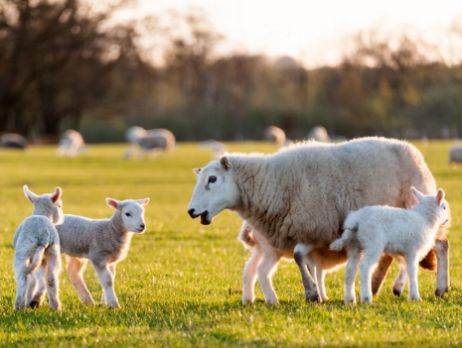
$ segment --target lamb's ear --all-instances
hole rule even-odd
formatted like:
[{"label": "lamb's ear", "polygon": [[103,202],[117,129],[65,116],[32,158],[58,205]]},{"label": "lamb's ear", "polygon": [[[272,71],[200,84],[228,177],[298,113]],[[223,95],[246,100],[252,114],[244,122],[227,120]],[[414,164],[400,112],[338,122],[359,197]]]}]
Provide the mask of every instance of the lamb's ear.
[{"label": "lamb's ear", "polygon": [[27,199],[29,199],[29,201],[33,203],[37,200],[38,196],[36,194],[29,190],[28,186],[26,185],[23,186],[23,191]]},{"label": "lamb's ear", "polygon": [[150,198],[149,197],[145,197],[147,198],[139,199],[136,201],[141,205],[145,206],[146,205],[150,202]]},{"label": "lamb's ear", "polygon": [[114,209],[118,209],[120,204],[121,203],[117,200],[112,198],[107,197],[106,200],[107,205],[112,208]]},{"label": "lamb's ear", "polygon": [[55,190],[56,191],[52,194],[51,199],[54,204],[56,202],[61,198],[62,194],[62,189],[60,187],[56,187]]},{"label": "lamb's ear", "polygon": [[195,168],[194,167],[193,172],[197,175],[201,172],[201,168]]},{"label": "lamb's ear", "polygon": [[445,194],[444,190],[440,188],[440,190],[439,188],[436,196],[438,204],[441,205],[444,199],[445,195]]},{"label": "lamb's ear", "polygon": [[228,158],[229,157],[224,156],[220,158],[220,162],[223,167],[225,170],[229,170],[231,168],[231,164]]},{"label": "lamb's ear", "polygon": [[424,195],[418,190],[413,186],[411,186],[411,191],[418,200],[421,201],[424,197]]}]

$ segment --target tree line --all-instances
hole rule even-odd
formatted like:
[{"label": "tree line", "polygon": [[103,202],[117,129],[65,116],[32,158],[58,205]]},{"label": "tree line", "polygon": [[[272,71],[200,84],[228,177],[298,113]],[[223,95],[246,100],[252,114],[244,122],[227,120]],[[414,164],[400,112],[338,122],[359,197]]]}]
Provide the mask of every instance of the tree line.
[{"label": "tree line", "polygon": [[[80,129],[89,141],[122,141],[125,128],[134,124],[150,128],[167,127],[181,140],[197,140],[211,138],[227,140],[261,138],[265,127],[271,124],[279,126],[295,139],[304,137],[310,128],[322,124],[333,134],[351,136],[378,134],[401,137],[457,137],[462,135],[462,65],[446,63],[429,55],[430,49],[420,41],[404,34],[394,41],[366,32],[359,34],[353,42],[353,47],[337,66],[308,69],[300,62],[290,57],[271,59],[266,56],[233,52],[219,55],[216,48],[227,39],[215,32],[201,12],[173,13],[136,22],[116,23],[112,16],[124,6],[124,2],[114,3],[98,11],[80,0],[3,0],[0,6],[0,132],[16,132],[38,140],[53,141],[64,128]],[[150,46],[145,43],[147,37],[156,43]]]}]

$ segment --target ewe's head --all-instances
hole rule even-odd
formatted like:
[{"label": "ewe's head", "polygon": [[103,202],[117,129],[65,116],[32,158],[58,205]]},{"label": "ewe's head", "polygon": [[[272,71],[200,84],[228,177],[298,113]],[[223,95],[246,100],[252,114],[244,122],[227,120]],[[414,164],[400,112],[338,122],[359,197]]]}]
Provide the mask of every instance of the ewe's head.
[{"label": "ewe's head", "polygon": [[233,169],[227,157],[223,157],[219,160],[213,161],[203,168],[194,170],[197,175],[197,179],[188,210],[189,215],[193,218],[200,216],[202,224],[206,225],[211,223],[213,217],[225,209],[234,208],[238,202],[239,198],[239,192],[233,177]]},{"label": "ewe's head", "polygon": [[64,218],[63,214],[61,197],[62,195],[62,190],[60,187],[56,187],[55,192],[48,194],[38,195],[29,190],[28,186],[24,184],[23,189],[25,195],[34,206],[34,215],[43,215],[49,217],[53,223],[58,225],[63,223]]},{"label": "ewe's head", "polygon": [[115,209],[120,216],[125,229],[128,231],[139,233],[144,233],[146,229],[144,214],[144,206],[148,204],[150,200],[149,198],[146,198],[134,200],[129,199],[129,200],[118,201],[118,200],[111,198],[106,198],[106,202],[111,208]]},{"label": "ewe's head", "polygon": [[437,220],[440,225],[445,225],[449,222],[450,216],[449,206],[445,198],[445,193],[443,189],[439,188],[436,195],[425,195],[414,187],[412,185],[411,191],[414,195],[419,203],[419,205],[424,205],[429,206],[432,210],[433,215]]}]

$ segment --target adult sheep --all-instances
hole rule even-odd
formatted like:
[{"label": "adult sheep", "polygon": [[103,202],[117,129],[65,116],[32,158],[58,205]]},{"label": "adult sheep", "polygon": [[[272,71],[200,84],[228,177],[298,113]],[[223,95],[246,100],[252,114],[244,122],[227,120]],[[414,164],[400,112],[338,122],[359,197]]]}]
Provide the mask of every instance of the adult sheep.
[{"label": "adult sheep", "polygon": [[307,136],[307,140],[313,140],[321,142],[330,142],[330,138],[327,131],[325,127],[321,126],[317,126],[313,128],[312,128],[308,134]]},{"label": "adult sheep", "polygon": [[68,129],[63,133],[59,142],[58,149],[58,154],[62,156],[66,156],[73,157],[85,152],[87,148],[86,147],[85,142],[81,133],[77,131],[72,129]]},{"label": "adult sheep", "polygon": [[176,140],[174,134],[170,131],[166,129],[159,129],[145,130],[140,127],[132,127],[127,130],[126,137],[131,146],[126,152],[124,157],[129,158],[146,154],[147,153],[151,153],[155,151],[168,152],[174,149]]},{"label": "adult sheep", "polygon": [[[197,181],[191,200],[188,212],[192,218],[201,216],[201,224],[210,224],[214,216],[225,209],[234,210],[245,220],[262,233],[271,246],[280,250],[292,250],[298,241],[324,249],[341,234],[341,227],[348,213],[367,205],[387,205],[407,208],[414,205],[414,198],[409,194],[411,184],[428,195],[436,192],[435,181],[420,152],[412,145],[403,141],[381,138],[362,138],[338,144],[330,144],[311,142],[290,146],[270,155],[252,154],[230,154],[212,162],[197,171]],[[444,230],[440,230],[434,249],[421,263],[429,269],[435,269],[435,253],[438,259],[436,295],[442,296],[449,289],[448,258],[448,244]],[[374,294],[378,291],[392,259],[386,254],[381,260],[374,276],[373,285]],[[264,256],[259,266],[259,272],[271,274],[268,270],[274,269],[279,259],[271,254]],[[316,290],[310,292],[309,300],[319,300],[319,295]],[[311,283],[312,289],[316,289],[316,283]]]},{"label": "adult sheep", "polygon": [[265,139],[274,143],[279,146],[284,146],[286,143],[286,135],[284,131],[280,128],[275,126],[270,126],[265,129]]}]

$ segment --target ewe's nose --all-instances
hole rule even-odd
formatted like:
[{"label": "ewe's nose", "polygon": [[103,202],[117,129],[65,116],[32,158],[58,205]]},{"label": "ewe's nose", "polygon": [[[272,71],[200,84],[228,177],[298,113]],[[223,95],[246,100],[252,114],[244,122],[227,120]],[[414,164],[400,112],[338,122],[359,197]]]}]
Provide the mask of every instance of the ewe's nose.
[{"label": "ewe's nose", "polygon": [[192,219],[193,218],[197,216],[194,214],[195,210],[196,209],[192,208],[188,210],[188,213]]}]

